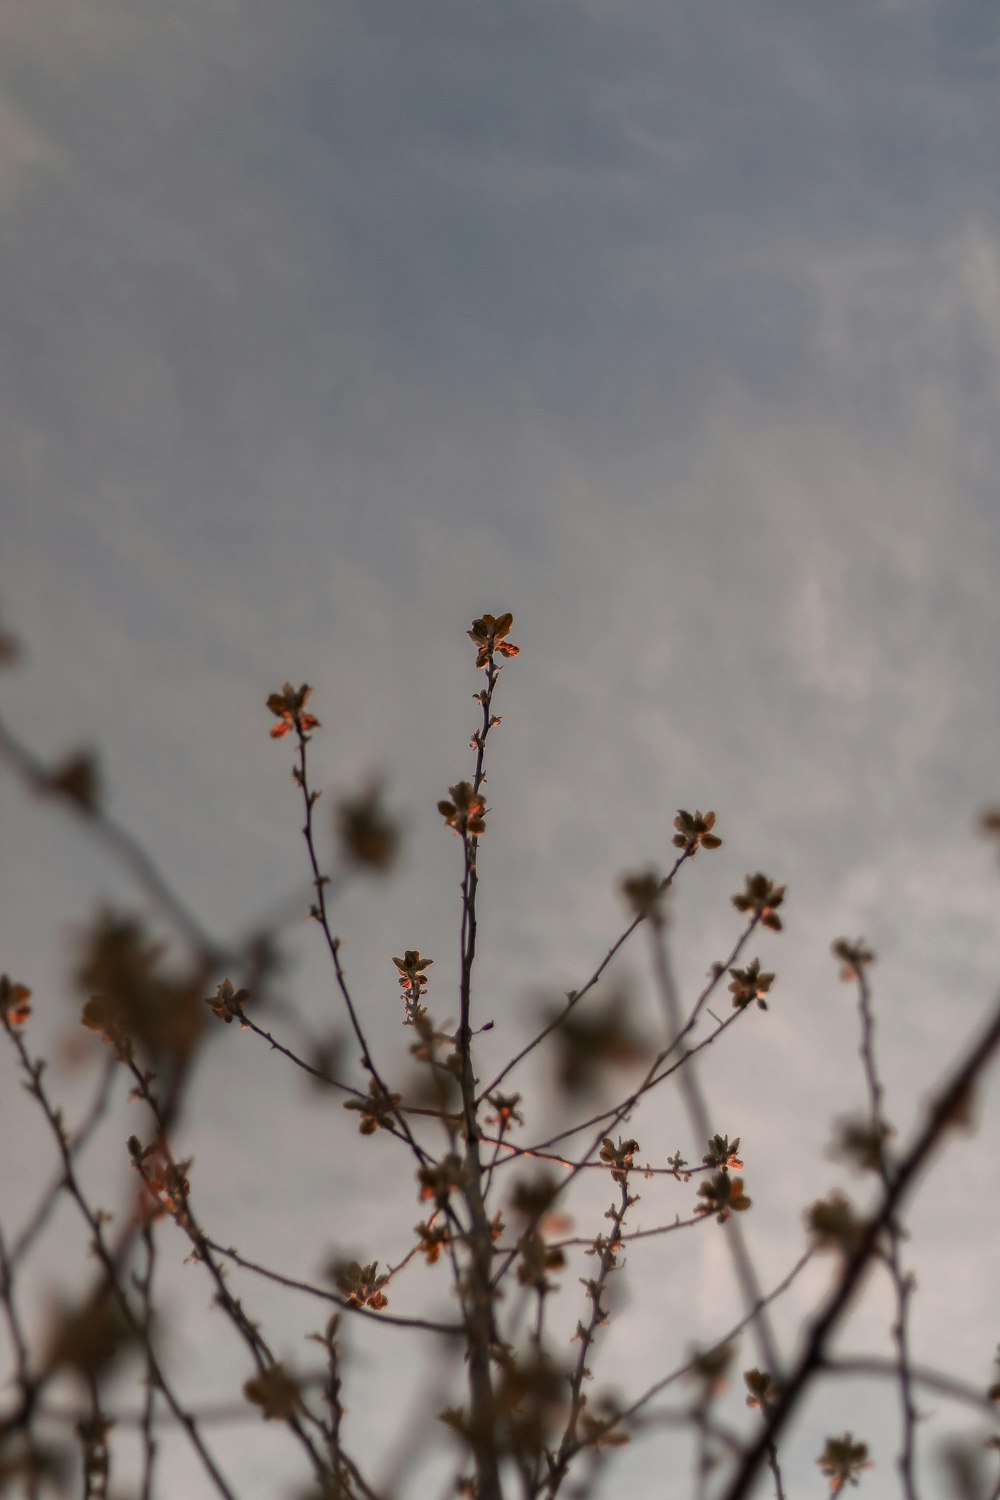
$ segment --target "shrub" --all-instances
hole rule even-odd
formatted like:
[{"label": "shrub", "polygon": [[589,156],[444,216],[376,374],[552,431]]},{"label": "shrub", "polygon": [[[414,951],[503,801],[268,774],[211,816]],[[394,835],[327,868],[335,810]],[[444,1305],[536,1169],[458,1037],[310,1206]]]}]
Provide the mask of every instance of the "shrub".
[{"label": "shrub", "polygon": [[[246,1352],[245,1406],[288,1435],[290,1485],[316,1500],[374,1500],[380,1454],[356,1449],[345,1417],[354,1369],[342,1346],[348,1324],[366,1333],[372,1320],[436,1342],[451,1396],[428,1417],[419,1416],[428,1373],[425,1345],[409,1369],[416,1412],[382,1411],[387,1445],[404,1434],[404,1469],[431,1447],[453,1493],[494,1500],[505,1494],[587,1497],[614,1480],[620,1450],[658,1426],[685,1435],[692,1495],[786,1494],[781,1442],[811,1388],[837,1374],[882,1375],[897,1390],[899,1489],[910,1500],[919,1492],[918,1421],[925,1386],[993,1417],[1000,1386],[970,1387],[915,1366],[909,1334],[914,1293],[903,1217],[920,1173],[947,1135],[968,1123],[971,1096],[1000,1044],[1000,1006],[941,1077],[909,1141],[896,1144],[876,1055],[870,950],[862,939],[833,942],[841,979],[855,991],[867,1109],[839,1123],[836,1148],[871,1185],[860,1205],[834,1192],[805,1209],[805,1242],[776,1286],[763,1286],[743,1229],[762,1166],[744,1163],[740,1136],[720,1133],[699,1074],[705,1050],[766,1019],[777,975],[762,968],[758,939],[782,932],[786,887],[757,870],[730,899],[736,915],[732,945],[694,998],[682,994],[670,963],[670,894],[695,860],[708,861],[721,844],[714,811],[677,811],[670,863],[623,877],[628,923],[602,957],[493,1076],[480,1076],[476,1038],[492,1023],[479,1006],[477,942],[482,899],[480,856],[494,819],[484,791],[501,671],[516,655],[510,614],[481,616],[469,630],[481,679],[469,774],[437,802],[444,831],[454,836],[461,884],[458,995],[437,994],[430,957],[413,948],[391,955],[412,1064],[399,1078],[379,1058],[343,965],[334,908],[344,880],[391,867],[400,833],[375,783],[334,809],[341,861],[333,875],[321,865],[311,744],[321,730],[308,685],[286,684],[267,699],[273,739],[289,741],[312,892],[310,902],[361,1074],[334,1050],[301,1051],[273,997],[278,934],[260,930],[231,952],[214,941],[139,845],[103,809],[95,765],[82,755],[50,768],[1,727],[0,749],[28,786],[63,801],[120,860],[184,942],[168,948],[137,912],[102,912],[80,946],[76,976],[97,1075],[91,1106],[71,1123],[60,1109],[33,1041],[30,982],[0,978],[0,1023],[59,1161],[59,1174],[24,1224],[0,1223],[0,1292],[8,1333],[8,1391],[0,1417],[0,1492],[35,1496],[73,1484],[89,1497],[107,1495],[116,1433],[131,1421],[139,1434],[136,1494],[158,1495],[157,1466],[165,1442],[189,1444],[201,1468],[203,1493],[235,1498],[212,1427],[219,1413],[192,1405],[168,1359],[157,1311],[157,1273],[179,1250],[193,1260]],[[361,1181],[376,1137],[390,1142],[409,1162],[420,1220],[412,1230],[413,1200],[395,1202],[403,1250],[394,1260],[366,1259],[345,1243],[316,1282],[303,1283],[216,1238],[194,1162],[174,1149],[193,1077],[212,1033],[234,1035],[234,1025],[299,1069],[335,1103]],[[653,1244],[665,1275],[677,1236],[721,1236],[743,1306],[739,1319],[693,1350],[664,1345],[662,1374],[637,1392],[597,1382],[609,1323],[630,1315],[615,1302],[631,1248]],[[64,1200],[82,1218],[93,1257],[47,1322],[22,1297],[24,1269]],[[285,1360],[232,1284],[236,1272],[325,1304],[310,1364]],[[85,1187],[80,1159],[125,1092],[142,1115],[122,1151],[134,1187],[129,1211],[112,1222]],[[887,1356],[846,1361],[833,1345],[870,1272],[886,1280],[893,1304]],[[661,1041],[632,1015],[624,992],[603,988],[622,949],[644,935],[663,1024]],[[782,1347],[771,1314],[810,1261],[827,1251],[837,1271],[793,1349]],[[835,1494],[861,1483],[872,1464],[868,1437],[819,1432],[816,1480]],[[645,1106],[674,1090],[689,1120],[687,1153],[641,1147]],[[516,1090],[527,1059],[547,1058],[562,1125],[542,1140],[530,1134],[541,1102]],[[996,1494],[976,1450],[957,1446],[948,1459],[956,1494]],[[721,1400],[727,1383],[746,1403],[739,1426]],[[595,1190],[604,1196],[588,1233],[572,1231],[593,1210]],[[636,1228],[640,1196],[658,1223]],[[396,1291],[409,1285],[406,1312],[398,1312]],[[449,1311],[431,1315],[446,1284]],[[1000,814],[984,818],[986,832],[1000,832]]]}]

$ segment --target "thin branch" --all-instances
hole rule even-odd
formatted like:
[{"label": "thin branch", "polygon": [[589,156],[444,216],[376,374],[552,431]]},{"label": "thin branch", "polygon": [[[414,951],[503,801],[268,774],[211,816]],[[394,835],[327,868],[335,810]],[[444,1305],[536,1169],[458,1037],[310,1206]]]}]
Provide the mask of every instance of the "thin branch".
[{"label": "thin branch", "polygon": [[[745,1011],[735,1009],[717,1028],[667,1068],[662,1064],[676,1049],[679,1037],[657,1054],[638,1088],[617,1106],[552,1137],[532,1149],[541,1150],[598,1123],[601,1127],[580,1159],[568,1164],[567,1176],[556,1186],[555,1193],[563,1193],[576,1176],[587,1169],[590,1160],[599,1150],[606,1134],[614,1130],[627,1118],[644,1095],[683,1066],[687,1059],[713,1043],[721,1033],[738,1020]],[[709,983],[698,998],[692,1016],[680,1035],[687,1034],[696,1014],[705,1004],[726,970],[726,966],[718,964],[713,966]],[[730,962],[734,962],[756,925],[754,918],[731,950]],[[494,1288],[505,1277],[515,1258],[510,1254],[494,1277]],[[543,1211],[549,1212],[551,1201]]]},{"label": "thin branch", "polygon": [[463,871],[460,947],[460,1021],[458,1034],[459,1080],[465,1128],[465,1169],[461,1190],[469,1220],[467,1240],[469,1257],[466,1291],[460,1277],[455,1285],[462,1299],[468,1342],[467,1357],[474,1459],[479,1500],[503,1500],[498,1458],[494,1440],[495,1408],[491,1360],[498,1343],[492,1290],[493,1238],[483,1196],[483,1173],[472,1048],[472,979],[477,947],[478,831],[482,826],[480,794],[485,778],[485,747],[493,724],[492,697],[502,669],[494,658],[494,636],[490,634],[480,660],[486,675],[486,685],[477,696],[481,709],[481,726],[471,741],[477,757],[467,810],[455,803],[456,830],[463,840]]},{"label": "thin branch", "polygon": [[[887,1221],[888,1242],[884,1257],[894,1286],[897,1308],[892,1330],[897,1350],[897,1368],[903,1437],[899,1466],[905,1500],[918,1500],[914,1470],[917,1413],[913,1395],[910,1369],[909,1310],[915,1280],[903,1268],[900,1244],[902,1235],[898,1221],[893,1217]],[[878,1172],[885,1192],[891,1191],[892,1172],[885,1144],[888,1126],[883,1110],[884,1092],[877,1066],[874,1048],[874,1019],[870,991],[863,962],[858,962],[855,971],[861,1032],[860,1053],[869,1094],[871,1127]]]},{"label": "thin branch", "polygon": [[[642,1097],[677,1072],[688,1056],[695,1055],[714,1043],[717,1038],[745,1014],[744,1010],[734,1010],[699,1042],[690,1047],[682,1058],[667,1066],[667,1061],[693,1028],[698,1017],[729,968],[736,963],[757,925],[759,919],[755,917],[749,921],[724,962],[713,964],[708,982],[700,993],[685,1025],[671,1043],[657,1054],[642,1083],[621,1104],[587,1118],[535,1145],[533,1149],[544,1150],[587,1129],[602,1125],[602,1134],[609,1129],[613,1129],[626,1118]],[[586,1155],[593,1156],[594,1146]]]},{"label": "thin branch", "polygon": [[[20,1426],[24,1435],[31,1471],[41,1470],[37,1463],[38,1449],[34,1435],[34,1421],[38,1414],[37,1403],[39,1385],[33,1376],[27,1340],[15,1299],[13,1262],[7,1251],[2,1231],[0,1226],[0,1296],[15,1355],[14,1381],[20,1393]],[[38,1480],[32,1478],[30,1500],[34,1500],[38,1493]]]},{"label": "thin branch", "polygon": [[[1000,1426],[1000,1407],[977,1388],[957,1378],[929,1368],[911,1363],[908,1368],[912,1382],[949,1400],[964,1404],[995,1425]],[[822,1375],[886,1378],[898,1380],[898,1365],[896,1361],[875,1356],[856,1356],[847,1355],[823,1360],[817,1368]]]},{"label": "thin branch", "polygon": [[[146,1255],[144,1271],[134,1279],[141,1298],[144,1334],[143,1347],[147,1354],[151,1347],[154,1317],[154,1286],[156,1267],[156,1241],[152,1222],[147,1221],[143,1223],[142,1234]],[[156,1385],[147,1367],[146,1390],[142,1413],[141,1431],[143,1464],[141,1500],[152,1500],[154,1489],[154,1475],[157,1452],[157,1445],[154,1434]]]},{"label": "thin branch", "polygon": [[613,1205],[607,1215],[612,1225],[611,1233],[591,1242],[591,1250],[598,1255],[598,1274],[583,1281],[591,1307],[587,1323],[578,1320],[576,1332],[579,1348],[576,1364],[570,1379],[570,1410],[557,1451],[550,1460],[545,1492],[553,1500],[567,1476],[572,1459],[587,1443],[587,1439],[577,1439],[577,1431],[586,1400],[583,1391],[583,1382],[590,1374],[587,1361],[598,1328],[608,1321],[607,1311],[600,1298],[612,1273],[619,1268],[619,1254],[622,1243],[621,1230],[628,1210],[636,1200],[628,1192],[628,1171],[616,1170],[614,1174],[618,1182],[620,1193],[618,1203]]},{"label": "thin branch", "polygon": [[750,1446],[721,1500],[746,1500],[761,1463],[765,1459],[769,1442],[775,1442],[799,1404],[815,1372],[822,1366],[829,1340],[850,1309],[870,1260],[876,1254],[879,1241],[948,1129],[963,1118],[975,1084],[1000,1047],[1000,1003],[986,1028],[969,1048],[935,1098],[911,1146],[898,1164],[891,1186],[867,1224],[854,1253],[847,1259],[840,1281],[810,1329],[799,1360],[777,1396],[764,1431]]},{"label": "thin branch", "polygon": [[[146,1176],[145,1156],[133,1156],[133,1161],[153,1199],[169,1213],[175,1223],[187,1236],[199,1261],[204,1264],[215,1286],[217,1303],[225,1313],[247,1347],[260,1375],[265,1376],[278,1363],[258,1326],[246,1313],[240,1300],[232,1296],[209,1240],[194,1213],[185,1171],[174,1159],[167,1135],[169,1120],[150,1087],[149,1078],[129,1057],[126,1063],[136,1082],[135,1094],[149,1107],[158,1131],[156,1146],[168,1164],[170,1178],[167,1187],[162,1191]],[[298,1440],[321,1480],[328,1476],[328,1467],[298,1414],[285,1417],[286,1425]],[[323,1426],[310,1410],[303,1405],[302,1414],[312,1425]]]},{"label": "thin branch", "polygon": [[[664,1236],[678,1230],[693,1228],[710,1222],[710,1215],[698,1214],[685,1219],[676,1218],[673,1222],[642,1230],[634,1230],[620,1233],[618,1238],[623,1243]],[[573,1247],[593,1247],[593,1240],[582,1237],[573,1237],[556,1240],[546,1240],[546,1247],[553,1249],[565,1249]],[[640,1169],[636,1167],[635,1172],[639,1173]]]},{"label": "thin branch", "polygon": [[[619,1413],[615,1425],[632,1421],[654,1399],[665,1390],[692,1371],[697,1363],[697,1356],[688,1360],[654,1383],[639,1397]],[[788,1291],[814,1255],[814,1251],[810,1246],[803,1254],[786,1275],[761,1301],[762,1305],[770,1306]],[[751,1309],[716,1342],[713,1348],[720,1348],[733,1343],[753,1321],[758,1309]]]},{"label": "thin branch", "polygon": [[[214,1253],[224,1257],[245,1270],[284,1287],[332,1304],[345,1311],[359,1315],[373,1323],[416,1329],[451,1336],[463,1334],[463,1325],[442,1323],[427,1319],[406,1317],[360,1307],[334,1292],[306,1281],[287,1276],[244,1256],[233,1247],[228,1247],[206,1236],[204,1242]],[[390,1276],[403,1267],[402,1263],[388,1272]]]},{"label": "thin branch", "polygon": [[[491,1170],[519,1159],[540,1160],[572,1170],[581,1171],[607,1171],[607,1164],[600,1161],[571,1158],[541,1149],[520,1146],[504,1139],[482,1136],[483,1143],[507,1150],[510,1154],[491,1165]],[[685,1181],[698,1174],[715,1170],[710,1165],[692,1163],[681,1169],[673,1166],[655,1167],[648,1164],[636,1165],[634,1170],[645,1178],[667,1176],[679,1181]]]},{"label": "thin branch", "polygon": [[[53,1108],[41,1083],[43,1064],[34,1062],[23,1040],[4,1015],[2,1023],[18,1052],[22,1066],[29,1079],[29,1091],[38,1102],[58,1146],[63,1162],[66,1190],[75,1202],[91,1233],[93,1247],[105,1275],[107,1284],[132,1334],[141,1342],[143,1338],[143,1322],[133,1309],[119,1275],[119,1262],[124,1253],[124,1245],[114,1254],[105,1241],[101,1216],[89,1204],[77,1179],[74,1163],[58,1112]],[[237,1500],[201,1437],[196,1419],[181,1406],[151,1346],[146,1341],[147,1370],[181,1425],[218,1492],[226,1500]],[[0,1424],[0,1433],[21,1423],[17,1413],[13,1419]],[[40,1376],[35,1382],[36,1394],[46,1380]],[[129,1229],[125,1244],[134,1236],[134,1229]],[[50,1379],[56,1372],[51,1368],[46,1374]]]},{"label": "thin branch", "polygon": [[[80,1156],[106,1112],[117,1067],[117,1058],[111,1054],[105,1060],[92,1104],[82,1122],[67,1142],[67,1150],[73,1162]],[[10,1256],[11,1266],[14,1270],[28,1252],[47,1222],[65,1186],[65,1171],[55,1178],[13,1246]]]},{"label": "thin branch", "polygon": [[302,832],[306,844],[315,893],[311,914],[321,928],[334,971],[334,976],[362,1054],[362,1064],[372,1077],[388,1113],[397,1120],[400,1133],[421,1165],[426,1165],[429,1159],[394,1102],[394,1098],[376,1066],[346,979],[340,956],[340,940],[334,934],[330,923],[327,899],[328,877],[321,872],[315,842],[313,812],[320,793],[311,789],[308,778],[307,747],[311,739],[300,714],[294,714],[293,721],[297,739],[298,761],[292,775],[302,794],[305,816]]},{"label": "thin branch", "polygon": [[[774,1378],[780,1378],[777,1348],[757,1277],[740,1224],[734,1215],[726,1225],[726,1242],[731,1254],[744,1306],[752,1315],[752,1324],[765,1366]],[[662,926],[654,923],[650,928],[655,973],[671,1031],[676,1039],[688,1028],[683,1027],[680,1000],[670,963]],[[703,1145],[711,1143],[712,1127],[705,1097],[697,1077],[694,1050],[682,1055],[679,1061],[683,1066],[679,1074],[679,1084],[693,1129]]]},{"label": "thin branch", "polygon": [[272,1050],[277,1051],[298,1068],[319,1083],[359,1100],[364,1100],[369,1097],[363,1090],[342,1082],[300,1056],[291,1048],[274,1037],[272,1033],[252,1020],[241,1006],[238,1016],[241,1026],[268,1043]]}]

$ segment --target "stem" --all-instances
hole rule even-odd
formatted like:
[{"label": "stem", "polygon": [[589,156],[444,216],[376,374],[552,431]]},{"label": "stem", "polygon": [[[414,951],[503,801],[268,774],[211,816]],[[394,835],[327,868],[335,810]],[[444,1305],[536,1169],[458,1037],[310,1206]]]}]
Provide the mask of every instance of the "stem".
[{"label": "stem", "polygon": [[[745,1309],[753,1312],[752,1325],[764,1365],[775,1379],[779,1375],[777,1349],[755,1270],[739,1223],[733,1216],[725,1226],[727,1244],[731,1254]],[[673,1047],[688,1028],[682,1025],[680,1001],[670,964],[662,928],[651,925],[655,970],[669,1025],[674,1036]],[[694,1051],[683,1053],[680,1059],[679,1083],[695,1135],[707,1144],[712,1134],[707,1105],[695,1072]]]},{"label": "stem", "polygon": [[[459,1052],[461,1093],[465,1130],[465,1181],[462,1192],[469,1218],[468,1243],[469,1248],[468,1291],[465,1308],[467,1329],[472,1438],[477,1482],[477,1500],[502,1500],[496,1437],[496,1409],[492,1381],[491,1352],[496,1342],[494,1325],[492,1280],[493,1240],[483,1194],[483,1176],[472,1051],[472,973],[476,955],[478,874],[477,869],[478,838],[465,832],[463,836],[464,854],[462,897]],[[487,686],[480,694],[482,726],[474,741],[477,751],[473,788],[478,794],[484,781],[485,746],[491,725],[491,699],[500,670],[491,654],[486,664]]]},{"label": "stem", "polygon": [[[901,1228],[893,1216],[887,1223],[888,1243],[885,1259],[896,1292],[897,1312],[892,1330],[897,1352],[896,1364],[899,1386],[903,1441],[898,1461],[905,1500],[917,1500],[914,1466],[917,1413],[913,1394],[909,1337],[909,1308],[914,1284],[911,1276],[904,1271],[900,1252]],[[877,1157],[877,1169],[885,1192],[891,1189],[891,1169],[885,1145],[887,1126],[883,1110],[884,1091],[878,1072],[874,1050],[874,1021],[870,992],[863,966],[859,964],[856,970],[861,1037],[860,1050],[869,1096],[871,1122]]]},{"label": "stem", "polygon": [[[77,1179],[74,1161],[60,1120],[41,1084],[43,1064],[32,1061],[24,1041],[4,1017],[3,1025],[18,1052],[23,1067],[29,1079],[28,1090],[39,1104],[59,1148],[65,1175],[65,1189],[73,1199],[91,1231],[93,1248],[106,1278],[106,1283],[133,1335],[144,1348],[149,1376],[163,1395],[170,1409],[183,1428],[218,1493],[226,1500],[237,1500],[201,1437],[194,1417],[182,1407],[156,1357],[151,1343],[145,1335],[142,1319],[135,1313],[121,1281],[119,1263],[124,1254],[124,1248],[113,1254],[104,1237],[102,1216],[90,1206]],[[4,1429],[20,1425],[20,1416],[0,1425],[0,1437]],[[38,1377],[34,1387],[36,1397],[44,1381],[44,1377]],[[56,1373],[51,1367],[45,1374],[50,1377]]]},{"label": "stem", "polygon": [[586,1399],[582,1391],[583,1383],[589,1374],[587,1357],[598,1327],[607,1321],[606,1309],[601,1305],[601,1296],[610,1275],[619,1265],[618,1257],[623,1243],[622,1228],[627,1211],[635,1200],[628,1193],[627,1172],[623,1170],[619,1176],[620,1202],[612,1207],[607,1215],[612,1225],[612,1233],[592,1243],[600,1256],[598,1276],[584,1283],[591,1302],[591,1311],[588,1324],[578,1323],[577,1336],[580,1346],[576,1366],[570,1381],[571,1405],[568,1420],[557,1452],[550,1464],[547,1494],[553,1500],[568,1472],[570,1462],[583,1445],[576,1436],[580,1418]]},{"label": "stem", "polygon": [[775,1441],[797,1408],[814,1374],[823,1366],[827,1344],[850,1309],[880,1239],[948,1128],[963,1117],[972,1089],[1000,1047],[1000,1008],[998,1004],[987,1027],[968,1049],[930,1107],[924,1123],[897,1170],[879,1208],[871,1218],[856,1250],[846,1263],[841,1279],[811,1328],[797,1364],[777,1396],[764,1431],[746,1451],[735,1476],[720,1500],[746,1500],[770,1443]]},{"label": "stem", "polygon": [[313,811],[320,792],[311,790],[308,779],[306,748],[311,738],[297,715],[294,722],[298,745],[298,763],[293,772],[293,776],[302,793],[306,818],[302,830],[306,844],[316,895],[310,912],[322,930],[333,967],[336,981],[362,1054],[362,1064],[376,1084],[381,1102],[386,1102],[402,1136],[421,1165],[427,1165],[429,1158],[415,1137],[400,1109],[391,1103],[393,1096],[374,1063],[369,1045],[359,1019],[340,959],[340,940],[334,934],[330,923],[326,895],[328,879],[320,869],[314,838]]}]

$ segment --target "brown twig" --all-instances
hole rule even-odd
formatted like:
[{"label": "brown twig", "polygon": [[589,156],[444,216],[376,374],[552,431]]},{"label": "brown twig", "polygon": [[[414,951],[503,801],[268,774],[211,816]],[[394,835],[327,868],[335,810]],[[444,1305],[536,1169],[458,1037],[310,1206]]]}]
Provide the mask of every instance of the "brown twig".
[{"label": "brown twig", "polygon": [[734,945],[725,961],[713,965],[708,982],[700,993],[684,1027],[670,1043],[656,1055],[642,1083],[618,1105],[587,1118],[535,1145],[533,1149],[544,1150],[585,1130],[598,1126],[604,1127],[596,1142],[586,1154],[588,1158],[592,1156],[605,1132],[616,1128],[645,1095],[675,1074],[689,1056],[695,1055],[709,1046],[745,1013],[735,1009],[699,1042],[688,1048],[683,1058],[667,1065],[668,1060],[689,1034],[727,970],[736,963],[757,925],[758,918],[752,918]]},{"label": "brown twig", "polygon": [[827,1344],[853,1304],[864,1273],[877,1250],[879,1242],[947,1130],[962,1119],[975,1084],[1000,1047],[1000,1003],[986,1028],[967,1050],[936,1095],[911,1146],[898,1163],[889,1188],[883,1193],[881,1202],[867,1222],[857,1246],[844,1265],[842,1276],[809,1330],[800,1357],[778,1393],[763,1432],[748,1448],[733,1478],[723,1494],[723,1500],[745,1500],[771,1442],[775,1442],[797,1408],[814,1375],[824,1364]]},{"label": "brown twig", "polygon": [[[752,1315],[752,1324],[766,1368],[775,1378],[780,1378],[776,1344],[762,1297],[761,1288],[739,1222],[735,1216],[730,1216],[725,1226],[727,1246],[731,1255],[744,1306]],[[681,1005],[669,959],[664,932],[661,926],[653,924],[650,928],[654,970],[671,1034],[676,1038],[686,1029],[682,1023]],[[695,1053],[692,1049],[679,1058],[679,1084],[693,1130],[702,1143],[710,1144],[712,1127],[705,1097],[700,1085],[695,1064]]]},{"label": "brown twig", "polygon": [[[404,1328],[410,1328],[455,1337],[463,1332],[463,1325],[438,1322],[432,1320],[391,1314],[384,1311],[374,1311],[358,1305],[328,1289],[284,1274],[246,1257],[234,1248],[205,1237],[205,1242],[212,1252],[224,1257],[245,1270],[279,1285],[337,1306],[341,1310],[355,1314],[375,1323]],[[390,1280],[420,1249],[418,1244],[400,1264],[389,1269],[387,1274]]]},{"label": "brown twig", "polygon": [[[67,1137],[58,1112],[52,1105],[42,1084],[43,1064],[33,1060],[23,1039],[4,1015],[2,1024],[18,1052],[20,1061],[28,1079],[28,1089],[39,1105],[59,1149],[65,1175],[65,1188],[77,1206],[91,1233],[93,1249],[103,1270],[107,1286],[133,1336],[142,1344],[144,1332],[142,1318],[133,1309],[119,1273],[119,1264],[135,1230],[131,1226],[116,1252],[111,1252],[104,1235],[102,1217],[89,1203],[78,1180]],[[237,1500],[201,1436],[196,1419],[183,1408],[147,1339],[145,1345],[148,1372],[181,1425],[218,1493],[226,1500]],[[55,1369],[51,1367],[34,1382],[36,1396],[47,1378],[55,1374]],[[0,1425],[0,1436],[6,1427],[21,1425],[21,1413]]]},{"label": "brown twig", "polygon": [[[647,920],[649,912],[642,912],[636,916],[612,944],[590,976],[580,988],[569,993],[564,1008],[506,1063],[485,1089],[481,1090],[477,1103],[489,1096],[520,1063],[562,1025],[580,1001],[593,990],[608,967],[636,930]],[[685,850],[678,856],[669,872],[660,882],[657,894],[661,896],[668,891],[681,867],[690,857],[690,851]]]},{"label": "brown twig", "polygon": [[[912,1387],[909,1333],[909,1309],[915,1283],[912,1276],[904,1271],[901,1252],[901,1228],[895,1217],[887,1220],[887,1244],[884,1257],[896,1295],[896,1312],[892,1332],[897,1351],[897,1364],[903,1440],[898,1462],[905,1500],[918,1500],[914,1470],[917,1414]],[[884,1191],[890,1192],[892,1184],[892,1171],[885,1143],[888,1127],[883,1110],[884,1091],[878,1071],[874,1047],[874,1018],[870,992],[864,963],[859,962],[855,968],[861,1036],[860,1051],[869,1097],[871,1129],[877,1169]]]}]

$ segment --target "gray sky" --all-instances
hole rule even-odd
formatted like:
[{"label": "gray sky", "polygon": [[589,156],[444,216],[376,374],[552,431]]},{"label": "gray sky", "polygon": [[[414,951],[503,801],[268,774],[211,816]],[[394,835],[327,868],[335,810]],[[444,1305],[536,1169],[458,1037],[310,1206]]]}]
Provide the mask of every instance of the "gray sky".
[{"label": "gray sky", "polygon": [[[983,2],[516,0],[490,5],[380,0],[167,0],[148,8],[107,0],[8,1],[0,13],[0,434],[3,619],[26,643],[24,668],[3,682],[4,714],[40,751],[99,746],[110,807],[150,848],[211,929],[228,936],[300,888],[305,871],[287,744],[271,744],[264,698],[287,678],[315,684],[321,784],[344,791],[381,772],[408,831],[405,857],[392,880],[347,891],[338,914],[349,972],[385,1055],[405,1058],[391,955],[413,946],[436,957],[432,1006],[453,1015],[459,867],[433,805],[468,769],[477,676],[464,630],[479,612],[513,610],[522,654],[503,676],[483,868],[482,1018],[495,1018],[483,1072],[521,1037],[538,994],[579,984],[623,925],[621,871],[667,858],[676,808],[715,807],[725,847],[687,870],[674,912],[674,960],[689,995],[739,931],[728,897],[758,867],[789,885],[787,934],[760,945],[775,1001],[704,1074],[721,1130],[742,1134],[754,1207],[746,1228],[767,1282],[800,1253],[802,1206],[847,1177],[823,1155],[832,1118],[863,1101],[853,1003],[828,954],[831,938],[865,933],[878,951],[879,1038],[892,1115],[905,1137],[935,1077],[996,994],[996,863],[974,830],[978,811],[998,798],[1000,259],[1000,15]],[[229,1033],[213,1040],[189,1119],[197,1192],[244,1251],[313,1275],[334,1243],[395,1259],[417,1210],[401,1164],[402,1223],[371,1165],[393,1158],[251,1044]],[[34,987],[39,1038],[72,1018],[71,938],[100,902],[129,888],[74,827],[23,797],[5,773],[0,802],[0,966]],[[996,1209],[973,1189],[998,1104],[992,1084],[978,1137],[950,1149],[915,1212],[916,1353],[985,1383],[994,1347]],[[737,1308],[719,1237],[634,1255],[643,1286],[608,1336],[608,1378],[635,1393]],[[803,1494],[823,1491],[813,1461],[827,1432],[851,1428],[871,1442],[886,1494],[897,1440],[887,1393],[837,1387],[810,1406],[790,1442],[789,1466]],[[248,1373],[206,1315],[210,1294],[190,1267],[177,1277],[173,1335],[212,1398]],[[219,1449],[249,1500],[296,1473],[280,1434],[244,1427],[220,1434]],[[286,990],[317,1032],[341,1021],[314,930],[290,928]],[[50,1163],[7,1056],[0,1057],[0,1118],[34,1144],[1,1168],[19,1205],[30,1202]],[[346,1397],[360,1442],[386,1444],[385,1424],[366,1407],[408,1356],[390,1332],[357,1350],[357,1385]],[[305,1362],[316,1314],[247,1284],[288,1358]],[[668,1100],[632,1125],[648,1161],[701,1150]],[[671,1435],[657,1434],[614,1463],[606,1481],[653,1494]],[[889,1308],[875,1290],[852,1347],[884,1347]],[[822,1266],[783,1316],[792,1331],[831,1274]],[[649,1015],[654,1006],[640,946],[623,965]],[[964,1420],[942,1410],[926,1431],[926,1452]],[[648,1224],[685,1206],[649,1191]],[[185,1455],[167,1454],[173,1484],[193,1485]],[[63,1061],[58,1082],[78,1098],[81,1081]]]}]

